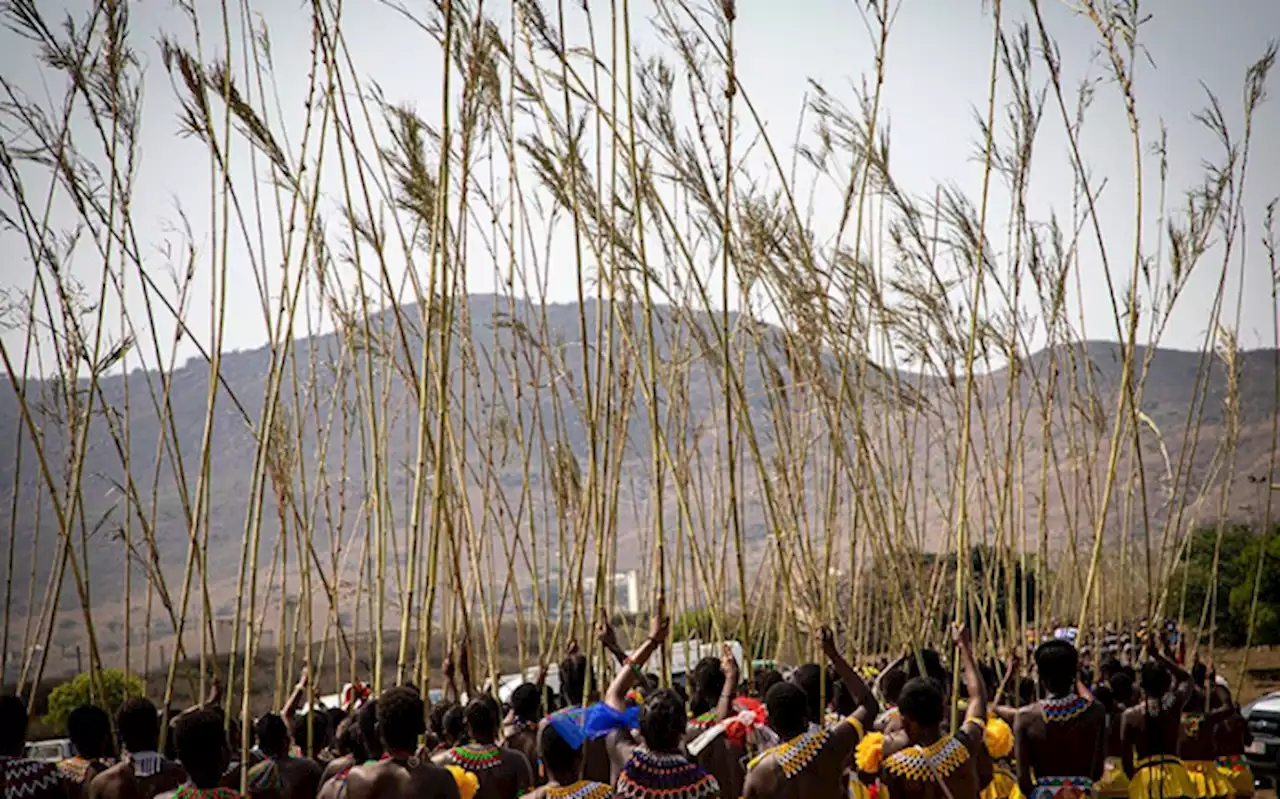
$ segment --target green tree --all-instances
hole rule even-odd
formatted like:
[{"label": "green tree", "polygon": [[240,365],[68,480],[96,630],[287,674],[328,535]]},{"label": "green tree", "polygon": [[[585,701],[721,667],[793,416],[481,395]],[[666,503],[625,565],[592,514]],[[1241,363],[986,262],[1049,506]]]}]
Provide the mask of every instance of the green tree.
[{"label": "green tree", "polygon": [[43,722],[52,729],[65,733],[67,720],[72,711],[83,705],[95,705],[114,715],[127,698],[143,696],[144,686],[142,680],[136,676],[126,677],[122,671],[114,669],[105,669],[100,672],[98,684],[101,690],[96,690],[90,673],[84,673],[54,689],[49,696],[47,713]]},{"label": "green tree", "polygon": [[[1192,630],[1200,629],[1203,617],[1205,629],[1212,623],[1218,644],[1242,647],[1248,640],[1254,593],[1260,557],[1265,557],[1256,615],[1253,619],[1253,643],[1261,645],[1280,643],[1280,570],[1275,568],[1280,562],[1280,526],[1265,535],[1254,525],[1232,524],[1223,529],[1216,572],[1214,566],[1214,554],[1218,541],[1218,528],[1212,525],[1201,528],[1192,533],[1183,565],[1172,573],[1169,587],[1170,613],[1185,612],[1184,622]],[[1217,598],[1211,619],[1204,615],[1207,598],[1216,584]]]}]

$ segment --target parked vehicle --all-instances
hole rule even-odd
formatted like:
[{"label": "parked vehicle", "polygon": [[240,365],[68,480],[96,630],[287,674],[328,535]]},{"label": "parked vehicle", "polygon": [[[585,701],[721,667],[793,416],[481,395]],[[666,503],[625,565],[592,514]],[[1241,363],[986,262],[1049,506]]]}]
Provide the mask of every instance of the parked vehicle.
[{"label": "parked vehicle", "polygon": [[1248,724],[1252,739],[1246,750],[1246,758],[1256,777],[1268,780],[1273,780],[1280,776],[1280,691],[1267,694],[1244,707],[1241,712]]},{"label": "parked vehicle", "polygon": [[42,762],[57,763],[73,756],[74,750],[70,740],[64,739],[51,739],[26,744],[25,756],[29,759]]}]

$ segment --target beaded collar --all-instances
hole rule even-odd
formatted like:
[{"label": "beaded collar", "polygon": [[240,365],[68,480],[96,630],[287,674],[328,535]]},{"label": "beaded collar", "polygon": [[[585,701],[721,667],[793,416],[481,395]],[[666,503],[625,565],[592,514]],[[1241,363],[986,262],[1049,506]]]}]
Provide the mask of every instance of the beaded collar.
[{"label": "beaded collar", "polygon": [[453,747],[447,754],[449,758],[457,765],[471,771],[482,771],[494,768],[502,763],[501,750],[494,744],[465,744]]},{"label": "beaded collar", "polygon": [[544,795],[547,799],[607,799],[612,796],[612,788],[606,784],[585,780],[566,786],[546,786]]},{"label": "beaded collar", "polygon": [[749,768],[753,767],[771,753],[787,779],[791,779],[806,768],[822,750],[828,740],[830,732],[826,729],[817,729],[805,733],[764,752],[751,761]]},{"label": "beaded collar", "polygon": [[896,777],[918,781],[934,780],[941,781],[947,778],[969,759],[969,750],[963,741],[955,736],[948,735],[928,746],[918,745],[901,750],[886,758],[882,767]]},{"label": "beaded collar", "polygon": [[1183,713],[1181,716],[1181,723],[1185,733],[1188,738],[1194,738],[1198,736],[1204,717],[1202,714],[1194,713]]},{"label": "beaded collar", "polygon": [[162,772],[165,767],[165,759],[156,751],[144,751],[136,753],[127,753],[125,759],[131,766],[136,778],[149,778]]},{"label": "beaded collar", "polygon": [[697,716],[690,716],[688,723],[689,729],[705,730],[716,724],[718,720],[716,711],[712,710]]},{"label": "beaded collar", "polygon": [[617,780],[615,795],[624,799],[652,799],[657,796],[666,799],[707,799],[720,795],[720,788],[714,777],[700,767],[678,754],[659,754],[642,747],[636,749],[631,758],[623,768]]},{"label": "beaded collar", "polygon": [[84,783],[88,778],[90,769],[97,767],[108,767],[111,763],[110,759],[91,760],[80,756],[74,756],[60,762],[57,767],[64,778],[74,783]]},{"label": "beaded collar", "polygon": [[1046,723],[1065,723],[1081,715],[1092,705],[1092,701],[1078,695],[1071,695],[1062,697],[1050,697],[1040,701],[1042,717]]},{"label": "beaded collar", "polygon": [[173,799],[241,799],[241,795],[233,789],[222,787],[217,787],[209,789],[201,789],[188,784],[181,787],[174,795]]},{"label": "beaded collar", "polygon": [[802,771],[823,749],[832,731],[845,722],[855,728],[859,740],[865,736],[865,729],[856,718],[849,716],[831,727],[821,728],[811,724],[808,731],[788,741],[768,749],[751,760],[748,764],[748,770],[755,767],[766,757],[772,754],[788,780]]}]

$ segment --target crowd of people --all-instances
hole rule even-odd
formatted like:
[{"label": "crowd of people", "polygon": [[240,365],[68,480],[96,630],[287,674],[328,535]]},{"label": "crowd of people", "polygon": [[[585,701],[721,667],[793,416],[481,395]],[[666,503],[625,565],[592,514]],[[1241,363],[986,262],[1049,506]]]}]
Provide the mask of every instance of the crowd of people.
[{"label": "crowd of people", "polygon": [[460,691],[450,662],[445,669],[452,697],[431,707],[412,684],[388,688],[375,697],[355,689],[344,710],[296,712],[308,690],[305,675],[283,710],[258,717],[245,738],[235,719],[225,717],[218,692],[164,725],[158,708],[145,698],[129,699],[112,718],[95,706],[74,711],[67,725],[76,756],[56,765],[23,759],[28,709],[15,697],[0,698],[0,765],[4,799],[462,799],[595,799],[612,796],[640,799],[776,799],[838,797],[892,799],[1231,799],[1253,795],[1254,781],[1243,758],[1249,731],[1228,689],[1209,663],[1193,662],[1188,670],[1164,638],[1149,636],[1139,654],[1121,659],[1106,650],[1095,667],[1082,658],[1073,641],[1053,636],[1035,646],[1026,670],[1016,654],[1002,664],[978,662],[966,628],[952,633],[960,670],[956,704],[945,656],[932,648],[910,652],[877,670],[872,684],[841,654],[829,629],[815,635],[825,660],[786,671],[765,667],[745,676],[729,649],[695,664],[682,687],[663,687],[646,667],[667,638],[669,622],[659,611],[642,646],[627,654],[603,619],[597,637],[619,662],[617,673],[599,697],[589,659],[573,645],[559,665],[559,695],[541,678],[518,686],[504,707],[488,689],[472,690],[465,663]]}]

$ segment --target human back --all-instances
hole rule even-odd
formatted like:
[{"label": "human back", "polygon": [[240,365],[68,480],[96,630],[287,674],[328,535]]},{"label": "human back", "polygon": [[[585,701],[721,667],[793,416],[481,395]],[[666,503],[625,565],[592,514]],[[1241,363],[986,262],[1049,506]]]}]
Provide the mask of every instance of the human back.
[{"label": "human back", "polygon": [[19,698],[12,696],[0,697],[0,781],[0,799],[61,799],[65,796],[63,781],[55,764],[34,761],[25,757],[26,737],[28,725],[27,705]]},{"label": "human back", "polygon": [[1106,746],[1107,713],[1104,707],[1085,691],[1078,689],[1078,655],[1074,646],[1066,640],[1055,639],[1043,643],[1035,652],[1037,670],[1047,697],[1018,710],[1015,726],[1015,742],[1019,786],[1023,796],[1047,799],[1072,790],[1092,791],[1094,783],[1102,778]]},{"label": "human back", "polygon": [[164,757],[158,752],[160,725],[158,710],[152,702],[144,698],[135,698],[124,701],[116,715],[116,727],[124,751],[120,762],[101,773],[90,782],[87,794],[90,799],[146,799],[175,790],[187,780],[187,774],[180,764]]},{"label": "human back", "polygon": [[964,668],[965,685],[970,698],[963,724],[954,733],[944,733],[943,725],[946,702],[938,682],[930,677],[916,677],[907,682],[900,695],[899,712],[907,745],[884,757],[880,771],[881,781],[894,799],[977,799],[984,786],[980,771],[980,759],[989,765],[983,741],[987,712],[986,690],[974,656],[966,627],[956,627],[954,635]]},{"label": "human back", "polygon": [[346,778],[345,786],[347,799],[459,799],[460,793],[454,778],[446,769],[418,757],[416,751],[418,739],[425,731],[423,700],[416,690],[406,687],[386,689],[378,699],[376,709],[378,731],[384,752],[380,761],[353,768]]},{"label": "human back", "polygon": [[515,799],[533,787],[532,769],[525,755],[519,751],[500,746],[495,743],[498,730],[497,704],[491,697],[482,696],[470,701],[464,712],[470,743],[458,745],[435,756],[435,763],[444,766],[451,765],[474,773],[479,781],[476,799]]}]

